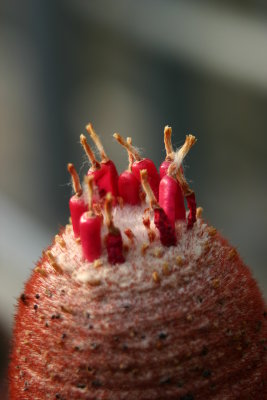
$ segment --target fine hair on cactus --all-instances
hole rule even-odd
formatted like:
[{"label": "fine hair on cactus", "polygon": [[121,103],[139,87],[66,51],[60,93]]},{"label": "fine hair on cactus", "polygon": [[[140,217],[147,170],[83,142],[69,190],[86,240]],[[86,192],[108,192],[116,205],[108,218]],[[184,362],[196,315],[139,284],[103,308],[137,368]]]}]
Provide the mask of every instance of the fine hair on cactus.
[{"label": "fine hair on cactus", "polygon": [[[86,176],[81,180],[74,165],[69,163],[67,168],[71,176],[74,194],[69,198],[71,220],[56,236],[37,263],[18,301],[13,334],[13,345],[9,370],[10,400],[43,400],[47,399],[74,400],[170,400],[263,400],[267,398],[267,308],[256,282],[234,247],[212,226],[205,221],[202,208],[197,206],[197,197],[184,175],[183,161],[196,142],[194,135],[187,135],[181,148],[174,150],[171,141],[172,129],[168,126],[164,127],[164,140],[167,158],[157,167],[152,160],[141,156],[134,146],[134,138],[124,139],[118,132],[113,136],[129,161],[128,168],[119,175],[92,124],[87,124],[88,137],[81,135],[80,140],[90,163]],[[99,160],[89,145],[91,139],[101,154]]]}]

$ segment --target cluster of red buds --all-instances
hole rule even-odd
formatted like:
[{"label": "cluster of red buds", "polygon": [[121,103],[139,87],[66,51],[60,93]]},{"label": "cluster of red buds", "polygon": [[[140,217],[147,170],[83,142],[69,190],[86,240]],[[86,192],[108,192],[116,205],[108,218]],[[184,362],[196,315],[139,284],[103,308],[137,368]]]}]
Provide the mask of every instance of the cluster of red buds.
[{"label": "cluster of red buds", "polygon": [[195,195],[187,183],[182,166],[183,161],[196,140],[194,136],[188,134],[182,147],[174,152],[171,140],[172,129],[167,126],[164,131],[166,158],[158,169],[150,159],[140,157],[130,138],[125,139],[118,134],[114,134],[115,139],[128,151],[129,168],[119,175],[114,164],[108,157],[97,134],[90,123],[86,128],[102,157],[98,161],[85,136],[81,135],[81,143],[91,163],[82,186],[73,164],[68,164],[75,193],[69,200],[72,223],[59,233],[38,262],[20,297],[14,326],[13,345],[9,374],[11,400],[53,399],[64,400],[86,400],[90,399],[129,400],[143,399],[158,400],[227,400],[267,400],[267,309],[257,284],[235,249],[216,230],[201,218],[202,208],[196,209]]},{"label": "cluster of red buds", "polygon": [[187,154],[196,141],[195,136],[187,135],[183,145],[177,152],[173,150],[171,139],[172,129],[167,125],[164,130],[164,140],[166,152],[166,158],[160,166],[159,173],[153,161],[148,158],[141,158],[137,150],[132,145],[132,141],[129,136],[126,141],[118,132],[112,136],[127,150],[129,159],[128,169],[119,175],[115,165],[108,157],[99,138],[92,125],[88,124],[86,128],[100,153],[101,161],[97,161],[95,155],[83,133],[80,137],[80,141],[87,155],[91,165],[84,180],[87,187],[87,201],[83,195],[83,190],[77,172],[72,164],[68,164],[68,170],[71,175],[75,194],[71,197],[69,204],[74,234],[75,238],[80,238],[84,257],[91,262],[101,257],[101,230],[104,219],[103,213],[108,231],[105,242],[107,249],[108,259],[111,264],[124,263],[122,235],[119,228],[114,225],[112,214],[112,207],[118,203],[135,206],[140,205],[146,198],[154,215],[154,223],[159,232],[160,242],[165,246],[175,246],[177,242],[175,226],[176,221],[186,221],[186,212],[184,199],[186,199],[189,211],[187,221],[187,228],[191,229],[196,219],[196,205],[195,194],[189,187],[183,173],[182,162]]}]

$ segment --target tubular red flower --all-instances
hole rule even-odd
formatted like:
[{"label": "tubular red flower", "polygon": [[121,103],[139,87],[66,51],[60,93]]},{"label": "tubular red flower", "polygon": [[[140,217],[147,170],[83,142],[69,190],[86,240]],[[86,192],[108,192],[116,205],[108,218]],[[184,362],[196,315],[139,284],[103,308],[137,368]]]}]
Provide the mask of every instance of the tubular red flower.
[{"label": "tubular red flower", "polygon": [[159,174],[155,165],[151,159],[145,158],[142,159],[136,150],[131,144],[126,142],[117,132],[113,136],[116,140],[132,154],[136,161],[132,165],[132,172],[141,184],[140,172],[146,168],[148,175],[148,180],[151,187],[157,200],[159,195],[159,185],[160,179]]},{"label": "tubular red flower", "polygon": [[140,183],[137,179],[133,174],[133,173],[129,171],[125,171],[119,176],[118,183],[118,189],[119,195],[123,200],[125,204],[129,204],[134,205],[140,204]]},{"label": "tubular red flower", "polygon": [[166,174],[160,181],[159,190],[159,204],[163,209],[169,220],[174,227],[175,220],[185,220],[186,215],[185,210],[184,201],[184,197],[180,186],[176,179]]},{"label": "tubular red flower", "polygon": [[105,214],[106,224],[108,228],[108,233],[106,237],[106,244],[108,255],[108,261],[112,264],[122,263],[126,260],[123,255],[123,243],[121,233],[118,228],[114,226],[112,214],[112,207],[113,199],[111,193],[108,193],[105,200]]},{"label": "tubular red flower", "polygon": [[73,164],[69,163],[68,166],[68,170],[72,178],[73,188],[76,194],[72,196],[69,201],[69,206],[72,222],[74,234],[76,238],[79,237],[80,232],[79,223],[80,218],[83,213],[88,210],[88,207],[84,200],[82,196],[82,189],[80,183],[79,177],[75,168]]},{"label": "tubular red flower", "polygon": [[[148,174],[146,170],[142,170],[140,174],[143,188],[148,198],[151,207],[154,211],[154,222],[160,234],[160,240],[163,245],[168,247],[176,245],[177,241],[176,237],[175,226],[173,222],[168,217],[163,209],[158,204],[154,194],[150,185],[148,181]],[[174,209],[173,212],[174,214]]]},{"label": "tubular red flower", "polygon": [[101,230],[102,220],[101,216],[94,214],[93,209],[93,176],[86,177],[86,182],[88,186],[88,207],[89,211],[85,212],[80,219],[80,235],[83,254],[84,258],[90,262],[91,262],[99,258],[101,254]]},{"label": "tubular red flower", "polygon": [[101,168],[103,171],[103,175],[95,182],[99,188],[100,194],[102,198],[105,195],[110,192],[116,198],[118,195],[118,173],[115,165],[112,160],[109,159],[106,153],[98,135],[96,133],[91,123],[89,123],[86,128],[92,140],[93,140],[99,151],[101,156]]},{"label": "tubular red flower", "polygon": [[101,230],[102,220],[101,216],[91,215],[88,211],[81,216],[80,221],[80,235],[83,253],[84,258],[90,262],[91,262],[97,259],[101,256]]}]

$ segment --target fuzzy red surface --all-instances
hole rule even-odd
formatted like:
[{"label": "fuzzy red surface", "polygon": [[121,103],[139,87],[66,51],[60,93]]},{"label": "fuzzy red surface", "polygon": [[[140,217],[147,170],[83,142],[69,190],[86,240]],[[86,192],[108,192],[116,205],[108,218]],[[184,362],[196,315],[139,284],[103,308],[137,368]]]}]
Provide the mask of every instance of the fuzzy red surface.
[{"label": "fuzzy red surface", "polygon": [[193,269],[187,275],[185,266],[190,260],[185,259],[179,269],[175,269],[175,284],[163,285],[163,281],[156,283],[149,289],[141,291],[134,283],[128,290],[127,297],[122,297],[122,290],[112,285],[103,291],[101,287],[87,286],[87,296],[84,296],[85,285],[77,283],[67,273],[57,274],[44,257],[39,263],[39,273],[35,270],[26,285],[24,294],[19,301],[14,332],[13,349],[9,373],[10,383],[10,400],[67,399],[151,400],[156,399],[197,400],[227,400],[244,399],[263,400],[267,398],[267,332],[266,307],[257,285],[235,250],[218,234],[210,230],[212,236]]}]

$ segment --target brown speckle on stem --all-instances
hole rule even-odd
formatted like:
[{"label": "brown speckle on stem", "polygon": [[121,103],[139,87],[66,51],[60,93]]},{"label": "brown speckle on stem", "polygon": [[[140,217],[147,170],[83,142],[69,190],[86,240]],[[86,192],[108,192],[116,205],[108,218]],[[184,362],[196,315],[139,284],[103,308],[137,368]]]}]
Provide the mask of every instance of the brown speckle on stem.
[{"label": "brown speckle on stem", "polygon": [[56,259],[52,253],[51,251],[47,251],[46,254],[49,260],[49,263],[54,269],[58,274],[63,274],[63,270],[59,264],[57,263]]},{"label": "brown speckle on stem", "polygon": [[35,272],[36,272],[43,276],[43,277],[47,277],[48,275],[46,270],[42,268],[38,267],[35,268]]},{"label": "brown speckle on stem", "polygon": [[170,267],[168,263],[166,262],[165,262],[162,267],[163,274],[165,275],[169,275],[171,271],[170,272]]},{"label": "brown speckle on stem", "polygon": [[131,245],[133,245],[134,244],[135,236],[133,232],[130,228],[129,228],[124,231],[124,232],[126,236],[127,236],[129,240]]},{"label": "brown speckle on stem", "polygon": [[191,314],[187,314],[186,319],[188,322],[192,322],[193,320],[193,318]]},{"label": "brown speckle on stem", "polygon": [[177,256],[176,259],[176,263],[178,266],[182,266],[184,262],[181,256]]},{"label": "brown speckle on stem", "polygon": [[75,315],[75,312],[71,309],[70,308],[63,305],[61,305],[61,311],[68,314]]},{"label": "brown speckle on stem", "polygon": [[100,279],[93,279],[93,278],[87,281],[87,282],[89,286],[96,287],[101,285],[102,283]]},{"label": "brown speckle on stem", "polygon": [[163,256],[163,251],[160,247],[156,247],[153,251],[153,255],[157,258],[162,258]]},{"label": "brown speckle on stem", "polygon": [[215,236],[217,232],[216,228],[215,228],[211,226],[211,227],[208,228],[208,233],[210,237]]},{"label": "brown speckle on stem", "polygon": [[143,243],[141,249],[141,253],[143,257],[146,253],[149,247],[149,243]]},{"label": "brown speckle on stem", "polygon": [[158,272],[156,271],[155,270],[152,274],[153,279],[155,283],[159,283],[160,282],[160,278]]},{"label": "brown speckle on stem", "polygon": [[212,285],[214,288],[218,288],[220,283],[220,280],[216,278],[212,280]]},{"label": "brown speckle on stem", "polygon": [[143,224],[145,227],[147,231],[149,242],[151,243],[155,240],[156,236],[156,235],[155,231],[151,229],[150,225],[151,223],[150,219],[148,215],[146,215],[147,210],[149,211],[149,209],[147,209],[146,211],[145,209],[143,220]]},{"label": "brown speckle on stem", "polygon": [[99,259],[95,259],[93,265],[95,269],[96,267],[96,269],[101,267],[103,264],[103,262]]},{"label": "brown speckle on stem", "polygon": [[229,252],[227,258],[229,259],[227,260],[232,260],[237,257],[237,253],[236,249],[232,248]]},{"label": "brown speckle on stem", "polygon": [[58,235],[56,235],[55,238],[56,243],[57,243],[63,248],[67,247],[66,246],[66,243],[62,236]]},{"label": "brown speckle on stem", "polygon": [[202,218],[203,212],[203,208],[201,207],[197,207],[196,214],[197,219],[198,219]]}]

